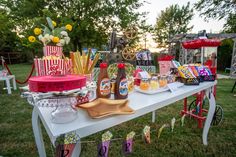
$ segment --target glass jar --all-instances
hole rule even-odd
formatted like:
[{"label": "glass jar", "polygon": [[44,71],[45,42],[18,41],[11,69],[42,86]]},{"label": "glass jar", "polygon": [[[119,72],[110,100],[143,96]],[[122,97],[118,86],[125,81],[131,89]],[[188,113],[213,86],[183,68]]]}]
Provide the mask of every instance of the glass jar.
[{"label": "glass jar", "polygon": [[153,90],[157,90],[159,88],[158,77],[157,76],[153,76],[150,81],[150,89]]},{"label": "glass jar", "polygon": [[150,87],[150,84],[148,79],[142,79],[140,83],[140,89],[144,91],[148,91]]},{"label": "glass jar", "polygon": [[168,75],[167,78],[167,83],[171,83],[175,82],[175,76],[173,75]]},{"label": "glass jar", "polygon": [[162,75],[161,77],[160,75],[159,83],[160,87],[166,87],[167,83],[167,76],[166,75]]},{"label": "glass jar", "polygon": [[133,77],[129,77],[128,80],[128,92],[131,93],[133,92],[134,88],[134,78]]}]

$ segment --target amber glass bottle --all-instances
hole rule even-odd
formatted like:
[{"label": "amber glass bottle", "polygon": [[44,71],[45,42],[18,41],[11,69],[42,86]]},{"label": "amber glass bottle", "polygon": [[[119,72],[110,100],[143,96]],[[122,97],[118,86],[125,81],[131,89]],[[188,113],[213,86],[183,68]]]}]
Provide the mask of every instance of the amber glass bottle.
[{"label": "amber glass bottle", "polygon": [[128,96],[128,83],[126,77],[125,68],[125,64],[121,63],[120,62],[117,66],[118,68],[118,72],[116,80],[115,91],[114,95],[115,99],[126,99]]},{"label": "amber glass bottle", "polygon": [[111,84],[110,86],[110,81],[107,71],[107,63],[101,63],[100,66],[100,72],[98,77],[97,88],[97,94],[98,98],[110,98],[111,92],[110,88]]}]

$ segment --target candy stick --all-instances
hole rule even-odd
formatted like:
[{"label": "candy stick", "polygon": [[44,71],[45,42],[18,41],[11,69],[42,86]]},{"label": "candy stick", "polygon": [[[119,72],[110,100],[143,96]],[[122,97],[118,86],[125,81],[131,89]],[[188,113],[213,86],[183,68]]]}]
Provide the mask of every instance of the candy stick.
[{"label": "candy stick", "polygon": [[89,61],[90,59],[91,53],[91,49],[89,49],[88,52],[88,54],[85,68],[85,74],[89,73],[88,72]]},{"label": "candy stick", "polygon": [[99,59],[100,55],[98,52],[95,56],[95,57],[91,66],[89,69],[88,73],[90,73],[88,74],[92,73],[92,71],[94,68]]},{"label": "candy stick", "polygon": [[76,68],[78,68],[76,64],[75,57],[74,53],[72,52],[70,52],[70,58],[72,59],[73,71],[74,74],[78,74],[78,69]]},{"label": "candy stick", "polygon": [[83,71],[85,74],[85,70],[86,60],[86,55],[84,51],[82,51],[82,63]]},{"label": "candy stick", "polygon": [[82,74],[83,73],[81,65],[80,58],[78,52],[76,52],[75,55],[76,63],[79,75],[80,74]]}]

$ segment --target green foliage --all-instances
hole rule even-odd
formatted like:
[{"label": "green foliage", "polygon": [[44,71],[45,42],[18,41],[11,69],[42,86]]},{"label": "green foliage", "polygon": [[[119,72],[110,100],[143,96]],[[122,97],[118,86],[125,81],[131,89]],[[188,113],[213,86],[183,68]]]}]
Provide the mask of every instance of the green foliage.
[{"label": "green foliage", "polygon": [[15,20],[15,25],[21,30],[21,34],[26,37],[30,35],[29,31],[36,27],[38,27],[42,24],[47,25],[46,22],[50,23],[49,27],[53,27],[49,19],[45,20],[46,17],[51,17],[52,20],[57,22],[59,28],[67,24],[71,24],[73,26],[73,30],[68,34],[71,38],[71,44],[64,49],[70,49],[75,50],[90,46],[97,47],[99,48],[102,45],[107,43],[107,38],[112,29],[117,29],[121,30],[129,25],[134,23],[138,25],[141,21],[142,17],[146,13],[136,13],[138,8],[144,4],[138,0],[77,0],[79,1],[70,0],[64,1],[66,0],[39,0],[35,1],[27,0],[0,0],[0,6],[9,12],[7,13],[12,16],[10,18]]},{"label": "green foliage", "polygon": [[185,33],[191,30],[193,26],[189,26],[190,20],[192,19],[193,15],[193,11],[190,7],[190,3],[189,3],[185,6],[180,7],[180,6],[176,4],[169,7],[162,11],[161,10],[161,14],[157,17],[154,32],[156,36],[156,40],[159,44],[161,46],[165,46],[168,40],[173,36],[177,34],[184,33]]},{"label": "green foliage", "polygon": [[207,18],[221,19],[226,17],[231,14],[236,14],[236,1],[234,0],[199,0],[196,4],[195,2],[195,7],[201,14],[199,15],[203,15]]},{"label": "green foliage", "polygon": [[236,14],[230,14],[226,21],[225,25],[224,26],[224,31],[227,33],[235,33],[236,31]]},{"label": "green foliage", "polygon": [[205,19],[213,18],[214,19],[226,19],[226,23],[224,26],[224,30],[227,32],[232,33],[236,31],[236,1],[234,0],[199,0],[196,4],[195,2],[195,7],[199,12],[200,10],[200,15],[206,16],[205,17]]},{"label": "green foliage", "polygon": [[218,69],[223,70],[226,68],[230,68],[231,66],[232,48],[233,50],[233,40],[229,39],[225,39],[224,41],[223,39],[221,46],[219,46],[218,51],[217,61],[217,65]]},{"label": "green foliage", "polygon": [[19,40],[17,35],[15,31],[13,30],[15,29],[14,24],[10,19],[7,14],[3,9],[0,9],[0,42],[0,52],[12,52],[16,50],[19,43]]}]

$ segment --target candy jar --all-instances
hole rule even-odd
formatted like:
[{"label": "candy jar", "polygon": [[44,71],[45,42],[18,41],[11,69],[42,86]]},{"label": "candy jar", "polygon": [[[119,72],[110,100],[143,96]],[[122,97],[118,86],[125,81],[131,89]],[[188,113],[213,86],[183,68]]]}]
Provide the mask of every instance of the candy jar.
[{"label": "candy jar", "polygon": [[140,85],[140,89],[144,91],[145,91],[149,90],[150,84],[149,85],[149,80],[145,78],[146,79],[142,79]]},{"label": "candy jar", "polygon": [[134,78],[132,76],[128,78],[128,92],[131,93],[133,92],[134,88]]},{"label": "candy jar", "polygon": [[150,89],[153,90],[157,90],[159,88],[158,77],[157,76],[153,76],[150,81]]},{"label": "candy jar", "polygon": [[168,75],[167,78],[167,83],[171,83],[175,82],[175,76],[173,75]]},{"label": "candy jar", "polygon": [[167,76],[166,75],[162,75],[161,77],[160,75],[159,83],[160,87],[165,87],[167,84]]}]

